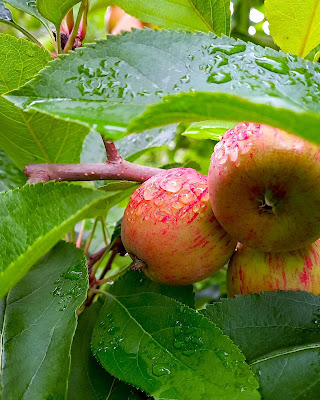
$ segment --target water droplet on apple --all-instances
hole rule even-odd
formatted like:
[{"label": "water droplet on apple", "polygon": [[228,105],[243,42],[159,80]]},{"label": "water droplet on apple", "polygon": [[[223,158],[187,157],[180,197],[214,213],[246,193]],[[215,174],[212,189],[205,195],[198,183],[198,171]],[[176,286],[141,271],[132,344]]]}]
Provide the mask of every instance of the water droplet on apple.
[{"label": "water droplet on apple", "polygon": [[158,192],[158,190],[155,185],[153,185],[153,184],[149,186],[144,190],[143,195],[144,199],[148,201],[149,200],[150,200],[156,196]]},{"label": "water droplet on apple", "polygon": [[169,177],[169,179],[160,183],[160,187],[167,192],[176,193],[180,190],[182,186],[182,182],[180,180],[174,179],[170,179]]},{"label": "water droplet on apple", "polygon": [[194,201],[196,197],[195,196],[191,191],[184,189],[186,190],[182,190],[179,197],[181,202],[185,203],[183,204],[188,204]]}]

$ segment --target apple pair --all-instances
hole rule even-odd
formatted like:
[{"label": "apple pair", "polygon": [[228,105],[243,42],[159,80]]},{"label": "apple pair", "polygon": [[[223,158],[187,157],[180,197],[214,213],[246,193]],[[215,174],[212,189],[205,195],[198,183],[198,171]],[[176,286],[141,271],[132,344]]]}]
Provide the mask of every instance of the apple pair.
[{"label": "apple pair", "polygon": [[[162,283],[176,285],[189,284],[205,278],[220,269],[233,254],[237,241],[253,249],[247,249],[243,246],[233,256],[231,262],[235,270],[242,265],[241,258],[249,261],[257,270],[247,267],[245,272],[235,272],[243,284],[244,275],[251,276],[259,271],[258,263],[265,265],[261,260],[265,260],[264,252],[271,252],[268,259],[269,268],[273,268],[271,260],[280,258],[273,253],[281,251],[282,265],[289,256],[296,260],[295,267],[307,273],[317,273],[317,268],[311,269],[301,262],[302,258],[312,259],[312,265],[316,265],[318,258],[301,255],[296,257],[289,252],[304,248],[309,249],[304,251],[318,254],[318,245],[308,246],[320,237],[320,181],[319,147],[278,129],[251,123],[243,123],[228,131],[216,146],[212,157],[208,180],[194,170],[180,168],[163,172],[146,181],[133,195],[125,212],[122,228],[122,239],[127,250],[133,259],[142,260],[145,272],[150,278]],[[281,272],[282,282],[277,275],[277,282],[272,288],[269,283],[263,290],[303,288],[295,285],[292,278]],[[230,292],[252,291],[247,285],[246,289],[233,288]]]}]

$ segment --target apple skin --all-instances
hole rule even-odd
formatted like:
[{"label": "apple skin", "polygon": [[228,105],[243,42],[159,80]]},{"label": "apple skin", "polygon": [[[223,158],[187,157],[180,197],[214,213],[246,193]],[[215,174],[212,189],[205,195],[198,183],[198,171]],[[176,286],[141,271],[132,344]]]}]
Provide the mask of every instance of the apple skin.
[{"label": "apple skin", "polygon": [[233,255],[228,265],[227,278],[227,293],[230,298],[240,294],[260,293],[262,291],[291,290],[295,291],[300,290],[313,293],[319,296],[320,292],[320,239],[302,249],[288,252],[282,252],[266,253],[250,248],[238,243],[237,250]]},{"label": "apple skin", "polygon": [[249,123],[242,123],[226,132],[221,141],[215,147],[210,166],[208,180],[210,198],[213,211],[223,228],[236,240],[250,247],[266,251],[287,251],[299,249],[317,240],[320,236],[320,148],[309,142],[281,130],[264,125]]},{"label": "apple skin", "polygon": [[236,244],[223,229],[212,212],[208,194],[207,177],[190,168],[177,168],[162,172],[152,177],[135,190],[131,197],[123,218],[121,236],[125,248],[133,260],[143,260],[143,272],[151,279],[159,283],[170,285],[188,285],[206,278],[222,268],[230,258],[235,248]]}]

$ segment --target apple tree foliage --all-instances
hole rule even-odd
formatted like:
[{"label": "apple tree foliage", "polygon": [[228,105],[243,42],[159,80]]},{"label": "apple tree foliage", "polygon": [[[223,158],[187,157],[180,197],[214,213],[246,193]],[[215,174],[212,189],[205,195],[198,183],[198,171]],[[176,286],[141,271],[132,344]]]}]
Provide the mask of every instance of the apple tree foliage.
[{"label": "apple tree foliage", "polygon": [[127,161],[164,167],[190,166],[206,174],[213,145],[227,129],[244,120],[270,124],[320,144],[320,69],[318,60],[320,9],[314,1],[265,1],[265,9],[274,43],[269,36],[248,38],[247,32],[250,7],[262,7],[262,1],[234,1],[234,14],[230,20],[230,2],[226,0],[137,0],[91,1],[88,27],[90,31],[90,13],[115,4],[142,21],[163,29],[136,30],[98,40],[54,59],[16,17],[26,13],[43,25],[53,42],[53,28],[59,31],[61,22],[72,7],[83,11],[89,7],[87,1],[0,0],[0,22],[23,33],[29,40],[0,33],[0,310],[0,397],[5,400],[28,399],[113,399],[212,399],[237,400],[320,399],[320,297],[306,292],[268,292],[229,299],[225,298],[225,269],[207,281],[185,287],[165,287],[152,282],[137,271],[128,271],[131,262],[119,243],[119,228],[124,208],[136,184],[122,181],[26,183],[27,178],[22,171],[28,163],[69,164],[106,162],[106,154],[102,137],[115,143],[121,157]]}]

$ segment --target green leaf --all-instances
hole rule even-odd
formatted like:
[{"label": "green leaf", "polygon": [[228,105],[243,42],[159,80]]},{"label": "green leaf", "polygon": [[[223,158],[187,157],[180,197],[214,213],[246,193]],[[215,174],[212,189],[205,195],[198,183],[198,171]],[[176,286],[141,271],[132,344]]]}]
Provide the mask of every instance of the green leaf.
[{"label": "green leaf", "polygon": [[51,182],[46,184],[28,185],[13,191],[0,193],[0,235],[1,239],[0,256],[0,297],[4,296],[26,273],[35,262],[41,257],[76,223],[87,216],[93,206],[104,209],[104,199],[105,195],[101,192],[85,189],[77,185]]},{"label": "green leaf", "polygon": [[[148,130],[138,135],[134,134],[129,135],[119,140],[115,141],[115,144],[120,155],[127,160],[132,162],[142,155],[154,149],[160,148],[169,145],[174,139],[176,131],[176,125],[172,125],[164,128]],[[85,163],[106,162],[106,153],[105,148],[100,136],[97,132],[91,131],[84,140],[83,149],[81,156],[81,162]]]},{"label": "green leaf", "polygon": [[39,112],[32,110],[28,112],[23,111],[5,99],[0,97],[0,138],[1,146],[20,169],[22,169],[29,163],[78,163],[80,160],[80,155],[82,151],[82,144],[84,139],[88,133],[88,128],[82,125],[71,122],[63,121]]},{"label": "green leaf", "polygon": [[193,301],[192,288],[170,288],[152,283],[136,271],[131,271],[111,286],[93,333],[92,344],[93,352],[105,369],[114,376],[140,388],[156,399],[179,399],[194,400],[207,398],[228,400],[247,399],[258,399],[257,384],[238,349],[215,325],[195,311],[170,297],[179,293],[179,299],[186,302]]},{"label": "green leaf", "polygon": [[98,400],[102,399],[117,400],[124,399],[137,400],[141,398],[137,390],[113,377],[106,372],[95,359],[91,352],[90,345],[92,333],[102,305],[100,301],[97,301],[80,315],[77,328],[72,345],[71,360],[71,368],[68,389],[67,400]]},{"label": "green leaf", "polygon": [[104,368],[113,375],[138,387],[156,399],[177,399],[196,400],[205,398],[230,400],[245,399],[258,399],[257,385],[242,355],[237,348],[216,326],[195,311],[174,300],[156,293],[145,293],[126,295],[121,296],[107,295],[93,334],[92,343],[93,351]]},{"label": "green leaf", "polygon": [[9,158],[4,151],[0,149],[0,191],[7,191],[23,185],[25,184],[27,179],[26,175],[21,172]]},{"label": "green leaf", "polygon": [[[21,170],[28,163],[79,163],[82,149],[82,143],[88,132],[87,128],[81,125],[70,122],[62,121],[36,111],[24,112],[5,99],[0,96],[0,136],[1,146]],[[17,88],[28,81],[52,59],[48,53],[38,46],[23,39],[18,39],[12,36],[0,34],[0,94]]]},{"label": "green leaf", "polygon": [[81,0],[36,0],[36,5],[38,10],[43,17],[52,22],[55,26],[59,26],[62,20],[70,9],[77,3],[81,2]]},{"label": "green leaf", "polygon": [[13,23],[13,21],[12,14],[10,10],[6,8],[3,2],[4,1],[0,1],[0,23],[1,21],[7,23],[9,23],[7,22]]},{"label": "green leaf", "polygon": [[234,299],[223,300],[219,303],[207,306],[203,314],[221,328],[243,351],[260,384],[263,399],[281,400],[285,399],[300,400],[304,399],[315,400],[319,399],[320,378],[320,297],[307,292],[265,292],[260,295],[255,294],[238,296]]},{"label": "green leaf", "polygon": [[45,26],[48,31],[50,31],[50,28],[47,21],[42,16],[38,11],[36,7],[36,0],[5,0],[6,3],[12,6],[17,9],[21,10],[31,15],[36,18]]},{"label": "green leaf", "polygon": [[189,126],[181,135],[194,139],[201,140],[206,139],[210,139],[215,141],[219,141],[227,130],[233,128],[236,124],[235,122],[219,121],[204,121],[202,122],[194,123]]},{"label": "green leaf", "polygon": [[[314,140],[318,135],[320,103],[320,67],[316,64],[304,61],[296,56],[283,54],[270,48],[262,48],[253,44],[223,37],[219,38],[212,34],[142,30],[130,33],[110,37],[105,41],[100,41],[53,62],[31,82],[8,97],[21,107],[30,107],[89,124],[111,139],[122,137],[129,121],[143,111],[147,105],[157,103],[164,95],[182,92],[198,91],[211,92],[205,94],[189,93],[160,105],[158,116],[156,107],[148,113],[149,117],[132,126],[131,131],[168,123],[172,120],[182,120],[194,121],[213,119],[239,121],[245,120],[270,123]],[[64,76],[64,84],[56,81],[55,76]],[[175,101],[182,103],[174,110]]]},{"label": "green leaf", "polygon": [[143,132],[138,135],[134,134],[129,135],[115,142],[115,144],[118,150],[120,155],[127,160],[132,162],[142,155],[154,149],[160,148],[164,146],[168,146],[174,139],[176,131],[176,125],[172,125],[162,128],[158,128],[150,130]]},{"label": "green leaf", "polygon": [[290,103],[292,99],[287,101],[274,97],[265,97],[255,98],[252,96],[249,100],[230,94],[214,93],[197,92],[173,96],[168,96],[164,102],[150,106],[144,114],[132,121],[128,129],[130,131],[139,131],[153,127],[181,121],[186,121],[191,122],[212,119],[220,119],[244,121],[249,121],[259,123],[263,123],[280,128],[314,142],[320,144],[319,128],[320,120],[320,108],[317,103],[309,103],[310,111],[305,107]]},{"label": "green leaf", "polygon": [[18,39],[13,36],[9,35],[0,34],[0,94],[16,89],[24,84],[34,77],[41,69],[45,67],[52,58],[46,50],[24,39]]},{"label": "green leaf", "polygon": [[194,298],[193,287],[192,285],[177,287],[162,285],[154,282],[149,279],[140,271],[130,270],[122,277],[118,279],[116,285],[111,286],[110,291],[113,295],[120,296],[124,293],[127,295],[143,293],[157,293],[169,297],[186,305],[190,307],[190,308],[194,308]]},{"label": "green leaf", "polygon": [[292,53],[304,57],[314,48],[320,43],[320,5],[319,1],[311,0],[299,1],[301,0],[266,0],[265,3],[267,18],[270,24],[270,32],[274,40],[283,51]]},{"label": "green leaf", "polygon": [[[137,183],[131,182],[131,186],[124,188],[124,186],[121,190],[117,189],[114,191],[106,190],[108,197],[107,196],[107,201],[106,210],[110,209],[119,203],[123,200],[131,196],[132,192],[139,186]],[[101,190],[102,190],[106,189],[106,187],[102,185]]]},{"label": "green leaf", "polygon": [[87,266],[83,252],[64,242],[60,242],[38,263],[27,274],[9,293],[6,299],[0,301],[1,335],[1,399],[64,399],[66,395],[70,363],[70,352],[77,321],[75,312],[85,299],[88,287]]},{"label": "green leaf", "polygon": [[181,29],[185,30],[209,32],[210,31],[214,32],[218,35],[224,34],[229,35],[230,29],[230,0],[216,0],[212,1],[204,0],[174,0],[169,2],[166,0],[151,1],[147,0],[115,0],[115,3],[127,12],[145,22],[151,23],[163,28]]}]

